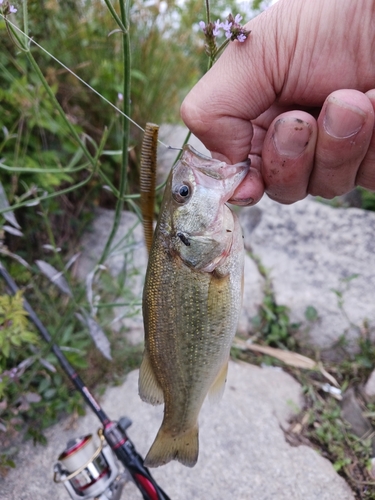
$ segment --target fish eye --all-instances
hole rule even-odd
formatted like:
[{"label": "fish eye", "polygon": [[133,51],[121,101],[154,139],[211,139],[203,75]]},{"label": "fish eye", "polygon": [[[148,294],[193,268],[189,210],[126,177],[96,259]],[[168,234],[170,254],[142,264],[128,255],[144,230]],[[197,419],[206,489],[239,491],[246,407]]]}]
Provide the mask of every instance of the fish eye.
[{"label": "fish eye", "polygon": [[188,196],[190,191],[188,186],[184,185],[182,185],[179,189],[179,195],[183,197],[187,197]]},{"label": "fish eye", "polygon": [[191,191],[191,187],[188,183],[184,183],[176,186],[173,190],[172,194],[175,201],[182,204],[183,203],[187,202],[190,197],[192,190]]}]

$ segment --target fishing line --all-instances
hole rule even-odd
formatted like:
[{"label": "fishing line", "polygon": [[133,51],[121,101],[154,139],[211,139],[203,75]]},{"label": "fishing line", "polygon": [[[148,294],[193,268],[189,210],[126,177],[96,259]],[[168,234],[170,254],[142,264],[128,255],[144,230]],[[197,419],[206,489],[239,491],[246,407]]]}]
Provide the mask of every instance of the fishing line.
[{"label": "fishing line", "polygon": [[[0,16],[4,19],[5,23],[9,23],[11,26],[28,39],[28,41],[33,43],[35,45],[61,66],[93,92],[128,120],[139,129],[143,132],[145,132],[145,129],[127,115],[120,109],[114,104],[101,94],[89,84],[80,77],[73,71],[47,50],[24,32],[16,25],[7,19],[4,15],[0,13]],[[179,148],[174,148],[166,144],[159,139],[158,140],[159,143],[168,149],[181,149]]]}]

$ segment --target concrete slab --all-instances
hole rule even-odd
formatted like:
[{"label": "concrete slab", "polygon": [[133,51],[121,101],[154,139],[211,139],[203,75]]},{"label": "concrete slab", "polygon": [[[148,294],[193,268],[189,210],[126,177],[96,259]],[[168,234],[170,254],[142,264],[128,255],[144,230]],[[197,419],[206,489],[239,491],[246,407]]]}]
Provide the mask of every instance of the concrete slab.
[{"label": "concrete slab", "polygon": [[[226,390],[222,401],[217,405],[204,404],[200,418],[200,456],[197,464],[192,470],[174,462],[153,470],[153,475],[172,500],[225,500],[232,497],[238,500],[354,500],[354,496],[346,483],[334,470],[331,463],[307,446],[291,447],[285,440],[281,426],[285,426],[288,418],[301,405],[301,392],[299,384],[282,370],[273,368],[261,368],[243,363],[231,362]],[[42,499],[65,500],[69,498],[63,486],[54,484],[52,480],[53,464],[69,438],[97,431],[98,423],[91,413],[78,420],[77,429],[67,429],[67,420],[47,430],[48,446],[34,446],[29,442],[25,444],[17,460],[17,469],[10,472],[5,480],[0,481],[1,500],[31,500]],[[103,407],[114,420],[125,414],[134,420],[128,434],[142,456],[147,452],[160,425],[163,407],[153,407],[141,401],[137,393],[138,370],[130,373],[122,386],[109,388],[102,399]],[[131,483],[124,488],[122,500],[134,500],[141,499],[139,492]]]},{"label": "concrete slab", "polygon": [[[263,265],[268,269],[273,286],[277,303],[290,307],[291,321],[306,324],[305,311],[308,306],[313,306],[318,312],[318,321],[308,325],[308,341],[319,348],[328,348],[342,336],[346,337],[354,350],[360,329],[366,319],[375,337],[375,310],[373,306],[373,299],[375,291],[375,256],[374,249],[375,213],[355,208],[333,208],[309,198],[289,206],[276,203],[265,196],[258,205],[243,209],[239,215],[244,234],[246,247],[259,257]],[[345,314],[340,309],[337,295],[334,290],[342,292]],[[347,284],[342,280],[349,280]]]}]

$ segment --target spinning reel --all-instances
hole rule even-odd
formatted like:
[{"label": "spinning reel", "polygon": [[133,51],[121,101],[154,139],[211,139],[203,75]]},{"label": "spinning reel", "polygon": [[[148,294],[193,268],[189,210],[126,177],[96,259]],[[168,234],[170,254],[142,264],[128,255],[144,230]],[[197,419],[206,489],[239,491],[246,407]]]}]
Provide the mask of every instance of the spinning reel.
[{"label": "spinning reel", "polygon": [[[58,460],[54,467],[54,481],[57,483],[63,483],[72,500],[87,500],[91,499],[104,500],[119,500],[125,483],[132,479],[130,475],[126,470],[120,474],[116,458],[110,447],[106,445],[103,431],[100,427],[98,434],[100,442],[97,448],[92,434],[73,439],[68,442],[64,451],[59,455]],[[118,424],[123,431],[131,425],[131,421],[124,416]]]}]

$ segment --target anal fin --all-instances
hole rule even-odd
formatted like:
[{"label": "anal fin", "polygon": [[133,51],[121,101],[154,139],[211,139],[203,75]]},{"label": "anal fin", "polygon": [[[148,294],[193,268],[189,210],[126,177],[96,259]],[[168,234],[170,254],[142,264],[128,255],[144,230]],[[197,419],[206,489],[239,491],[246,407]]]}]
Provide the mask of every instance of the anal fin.
[{"label": "anal fin", "polygon": [[139,374],[139,380],[138,384],[139,394],[142,400],[151,404],[154,405],[162,404],[164,401],[164,397],[162,389],[159,384],[156,378],[150,362],[149,355],[145,350]]}]

